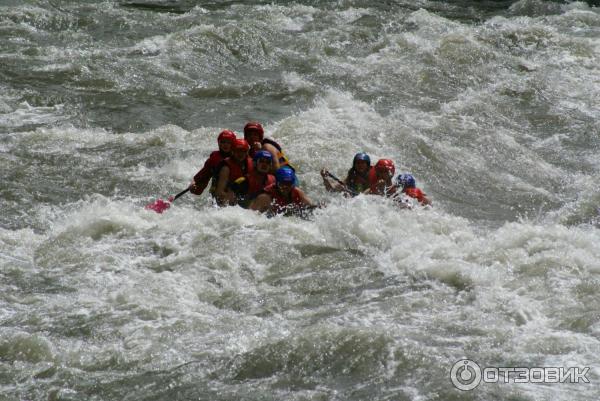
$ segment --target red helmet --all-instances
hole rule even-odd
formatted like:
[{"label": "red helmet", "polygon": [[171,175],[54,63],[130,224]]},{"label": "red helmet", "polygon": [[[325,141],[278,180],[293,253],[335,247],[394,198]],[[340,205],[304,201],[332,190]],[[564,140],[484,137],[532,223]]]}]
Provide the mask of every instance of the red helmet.
[{"label": "red helmet", "polygon": [[246,152],[249,151],[250,147],[248,143],[245,139],[237,139],[233,142],[232,149],[233,150],[242,150]]},{"label": "red helmet", "polygon": [[389,176],[393,176],[395,172],[395,167],[393,161],[389,159],[380,159],[375,165],[375,170],[379,170],[379,171],[383,170],[387,171],[391,175]]},{"label": "red helmet", "polygon": [[232,143],[236,140],[236,136],[234,132],[230,130],[222,130],[218,137],[218,142],[225,141],[223,140],[228,140]]},{"label": "red helmet", "polygon": [[253,133],[258,133],[259,135],[260,141],[262,141],[264,136],[264,130],[261,124],[257,122],[248,122],[244,127],[243,132],[244,130],[244,136],[246,139]]}]

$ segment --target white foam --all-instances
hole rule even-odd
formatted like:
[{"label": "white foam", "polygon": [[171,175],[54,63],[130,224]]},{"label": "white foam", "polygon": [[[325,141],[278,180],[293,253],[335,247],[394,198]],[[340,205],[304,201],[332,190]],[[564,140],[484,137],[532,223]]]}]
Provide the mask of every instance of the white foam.
[{"label": "white foam", "polygon": [[41,106],[39,107],[30,106],[27,102],[22,102],[18,107],[13,110],[3,114],[0,114],[0,125],[10,128],[15,128],[29,124],[50,124],[66,120],[70,117],[64,113],[64,105],[60,104],[50,107]]}]

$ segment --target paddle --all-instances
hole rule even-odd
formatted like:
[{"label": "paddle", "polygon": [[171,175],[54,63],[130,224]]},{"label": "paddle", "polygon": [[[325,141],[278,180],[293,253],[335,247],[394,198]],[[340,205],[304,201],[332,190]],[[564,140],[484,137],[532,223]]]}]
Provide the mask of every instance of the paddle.
[{"label": "paddle", "polygon": [[331,178],[343,187],[345,191],[346,191],[352,195],[355,196],[359,194],[359,193],[347,187],[347,185],[333,174],[326,170],[325,173],[325,174]]},{"label": "paddle", "polygon": [[167,209],[170,207],[170,203],[174,202],[177,199],[186,193],[190,191],[189,187],[187,188],[176,195],[174,197],[172,196],[168,198],[168,202],[163,201],[162,199],[158,199],[153,203],[149,204],[145,206],[145,209],[149,210],[153,210],[158,213],[162,213]]}]

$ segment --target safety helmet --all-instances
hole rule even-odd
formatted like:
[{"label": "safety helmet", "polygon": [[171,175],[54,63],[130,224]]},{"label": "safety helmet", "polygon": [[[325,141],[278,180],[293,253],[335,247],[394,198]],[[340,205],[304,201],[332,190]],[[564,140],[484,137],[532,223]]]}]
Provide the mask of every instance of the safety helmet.
[{"label": "safety helmet", "polygon": [[355,154],[353,161],[353,167],[355,166],[356,162],[360,160],[362,161],[366,161],[369,167],[371,166],[371,162],[370,158],[366,153],[362,152]]},{"label": "safety helmet", "polygon": [[279,168],[275,173],[276,182],[277,184],[284,183],[291,183],[293,186],[296,181],[296,179],[294,171],[290,168],[286,166]]},{"label": "safety helmet", "polygon": [[236,136],[234,132],[230,130],[222,130],[218,137],[218,142],[220,142],[224,140],[229,140],[233,145],[233,143],[236,139]]},{"label": "safety helmet", "polygon": [[253,160],[255,164],[261,159],[267,159],[271,164],[273,160],[272,154],[269,151],[265,150],[260,150],[256,152],[253,157]]},{"label": "safety helmet", "polygon": [[416,186],[416,183],[414,177],[410,174],[402,174],[398,176],[396,180],[398,185],[403,187],[404,188],[412,188]]},{"label": "safety helmet", "polygon": [[388,171],[388,172],[391,178],[394,175],[395,171],[395,167],[393,161],[389,159],[380,159],[375,165],[375,170],[380,170],[378,171],[384,170]]},{"label": "safety helmet", "polygon": [[244,127],[243,132],[244,130],[244,136],[247,140],[252,133],[258,133],[260,141],[262,142],[264,135],[264,130],[261,124],[257,122],[248,122]]},{"label": "safety helmet", "polygon": [[245,139],[236,139],[233,143],[232,147],[232,151],[234,150],[238,150],[249,151],[250,147],[248,143]]}]

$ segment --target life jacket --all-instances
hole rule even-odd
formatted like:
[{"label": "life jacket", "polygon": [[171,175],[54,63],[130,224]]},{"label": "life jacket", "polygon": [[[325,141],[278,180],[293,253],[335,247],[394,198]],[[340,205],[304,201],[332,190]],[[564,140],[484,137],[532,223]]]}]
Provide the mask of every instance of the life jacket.
[{"label": "life jacket", "polygon": [[210,174],[209,178],[215,176],[215,171],[219,166],[221,162],[227,158],[230,154],[222,152],[218,150],[210,153],[209,157],[205,162],[203,168],[194,176],[194,180],[200,180],[204,178],[209,174]]},{"label": "life jacket", "polygon": [[272,199],[272,211],[277,214],[285,212],[291,209],[297,208],[303,205],[300,194],[299,190],[295,187],[293,187],[289,198],[282,195],[279,191],[276,184],[272,184],[264,188],[263,192],[268,194]]},{"label": "life jacket", "polygon": [[381,193],[378,188],[377,186],[378,180],[375,169],[373,167],[369,172],[369,187],[371,191],[372,194],[375,194],[385,196],[391,196],[395,194],[397,189],[396,185],[392,185],[388,187],[386,187],[385,193]]},{"label": "life jacket", "polygon": [[[279,163],[280,167],[287,166],[291,167],[295,172],[295,168],[289,161],[289,160],[283,151],[280,145],[275,141],[269,138],[264,138],[261,143],[261,145],[269,144],[275,147],[277,151],[276,157]],[[257,150],[251,149],[249,156],[253,158]]]},{"label": "life jacket", "polygon": [[238,205],[244,208],[248,208],[250,204],[259,194],[263,192],[266,187],[275,183],[275,176],[271,174],[267,174],[257,177],[256,174],[251,174],[246,177],[240,177],[230,186],[231,188],[237,196]]},{"label": "life jacket", "polygon": [[224,161],[226,159],[230,156],[230,153],[225,153],[220,151],[212,152],[209,158],[212,168],[212,172],[211,185],[209,191],[212,194],[214,194],[216,190],[218,179],[219,174]]},{"label": "life jacket", "polygon": [[247,177],[248,183],[247,195],[245,196],[248,198],[253,199],[261,193],[267,187],[276,183],[275,176],[271,174],[267,174],[261,177],[257,177],[256,174],[252,174]]},{"label": "life jacket", "polygon": [[235,183],[238,179],[247,177],[253,172],[254,168],[252,159],[249,157],[241,164],[232,158],[229,157],[224,160],[224,164],[228,166],[230,171],[228,185],[230,186]]},{"label": "life jacket", "polygon": [[368,188],[370,188],[370,174],[374,167],[370,167],[370,169],[363,175],[359,173],[352,167],[348,172],[346,180],[346,184],[348,188],[358,193],[362,193],[364,191]]},{"label": "life jacket", "polygon": [[409,196],[409,197],[417,199],[420,203],[424,203],[425,197],[426,196],[422,191],[421,189],[414,187],[410,187],[412,188],[405,188],[402,192]]}]

